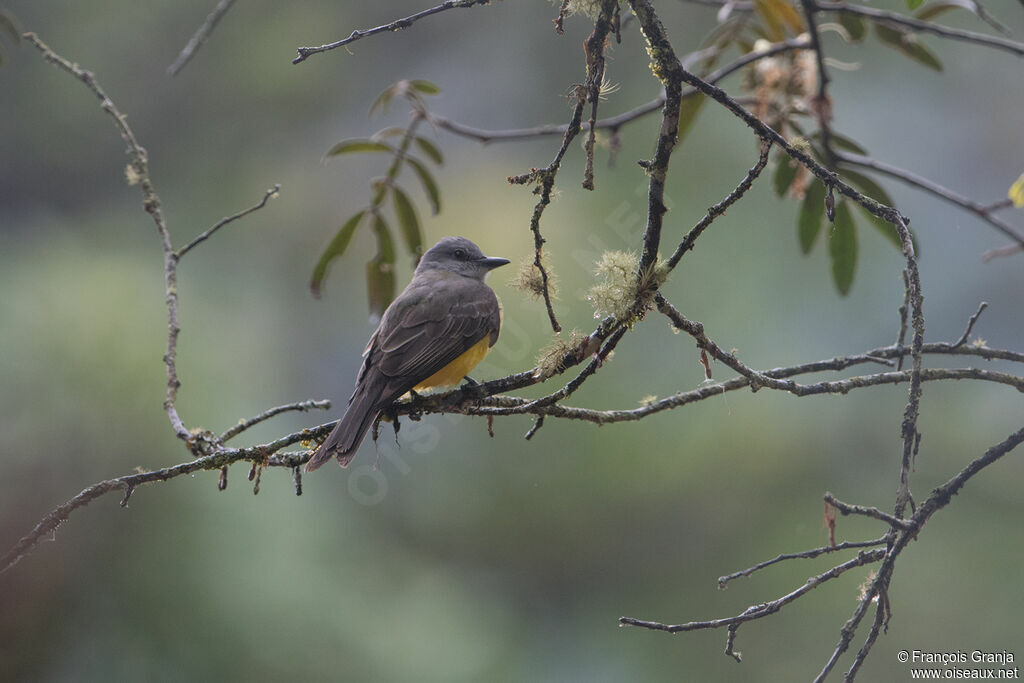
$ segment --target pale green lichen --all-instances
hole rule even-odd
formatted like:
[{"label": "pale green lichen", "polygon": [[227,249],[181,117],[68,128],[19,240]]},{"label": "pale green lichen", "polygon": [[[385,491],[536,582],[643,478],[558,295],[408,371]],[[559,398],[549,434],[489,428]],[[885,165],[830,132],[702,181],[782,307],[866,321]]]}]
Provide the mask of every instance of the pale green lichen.
[{"label": "pale green lichen", "polygon": [[573,329],[565,337],[557,333],[551,343],[543,348],[540,352],[537,361],[537,365],[534,376],[543,380],[554,375],[564,369],[564,359],[566,355],[580,347],[584,338],[578,329]]},{"label": "pale green lichen", "polygon": [[[566,16],[570,16],[576,14],[581,14],[586,16],[592,20],[596,20],[600,13],[602,4],[601,0],[569,0],[566,4]],[[562,5],[562,0],[550,0],[554,5]]]},{"label": "pale green lichen", "polygon": [[665,262],[659,260],[650,266],[638,281],[637,274],[639,263],[639,256],[634,252],[611,251],[603,253],[596,265],[595,274],[600,280],[587,292],[587,299],[594,307],[597,320],[611,315],[617,320],[631,324],[646,312],[656,291],[667,278],[669,270]]},{"label": "pale green lichen", "polygon": [[[543,275],[532,257],[525,257],[520,263],[516,274],[506,282],[509,287],[522,291],[534,301],[543,298],[545,289]],[[558,281],[557,277],[546,262],[546,258],[542,257],[541,262],[544,267],[548,280],[547,285],[549,297],[555,299],[558,295]]]}]

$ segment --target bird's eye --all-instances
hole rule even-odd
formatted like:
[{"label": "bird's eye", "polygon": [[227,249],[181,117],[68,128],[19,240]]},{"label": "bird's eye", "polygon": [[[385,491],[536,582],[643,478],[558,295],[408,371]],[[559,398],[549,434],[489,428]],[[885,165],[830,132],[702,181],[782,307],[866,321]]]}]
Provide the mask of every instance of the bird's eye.
[{"label": "bird's eye", "polygon": [[456,258],[461,260],[465,258],[466,254],[465,250],[461,249],[462,248],[458,248],[454,250],[453,254]]}]

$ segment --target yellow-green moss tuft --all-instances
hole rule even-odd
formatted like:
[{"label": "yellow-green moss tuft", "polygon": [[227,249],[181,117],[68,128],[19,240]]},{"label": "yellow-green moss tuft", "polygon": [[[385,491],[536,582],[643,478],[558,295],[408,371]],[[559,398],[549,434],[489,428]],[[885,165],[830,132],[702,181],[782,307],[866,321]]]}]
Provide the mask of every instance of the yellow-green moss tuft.
[{"label": "yellow-green moss tuft", "polygon": [[[544,280],[541,272],[534,262],[533,257],[525,257],[520,263],[516,274],[508,280],[507,285],[512,288],[522,291],[531,299],[536,300],[543,298],[544,292]],[[548,278],[548,294],[554,300],[558,295],[558,279],[549,266],[544,263]],[[542,263],[546,260],[542,258]]]},{"label": "yellow-green moss tuft", "polygon": [[669,270],[665,262],[659,260],[649,268],[637,282],[637,271],[640,257],[634,252],[611,251],[603,253],[596,265],[595,273],[601,280],[588,291],[587,298],[595,308],[594,318],[600,319],[610,315],[618,320],[631,323],[646,311],[655,292],[667,278]]},{"label": "yellow-green moss tuft", "polygon": [[563,360],[566,354],[576,350],[581,346],[584,338],[578,329],[573,329],[565,337],[557,333],[551,343],[541,350],[537,360],[537,368],[534,375],[543,380],[556,374],[563,369]]}]

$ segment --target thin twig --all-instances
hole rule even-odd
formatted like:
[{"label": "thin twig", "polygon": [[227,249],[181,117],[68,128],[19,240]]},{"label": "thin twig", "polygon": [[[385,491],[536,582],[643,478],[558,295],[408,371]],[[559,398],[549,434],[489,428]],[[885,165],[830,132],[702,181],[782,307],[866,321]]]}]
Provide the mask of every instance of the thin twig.
[{"label": "thin twig", "polygon": [[101,107],[113,120],[122,138],[126,144],[132,178],[139,186],[143,196],[143,208],[153,219],[160,237],[164,255],[165,299],[168,312],[168,341],[164,357],[167,379],[167,385],[164,407],[176,435],[187,443],[190,439],[190,434],[178,414],[175,404],[180,383],[178,379],[176,365],[177,342],[180,331],[178,320],[177,276],[176,271],[178,258],[174,251],[161,207],[161,203],[149,175],[147,153],[137,140],[125,117],[109,98],[96,80],[93,74],[55,53],[33,33],[27,33],[23,36],[40,50],[46,60],[81,80],[101,102]]},{"label": "thin twig", "polygon": [[775,600],[750,607],[742,613],[736,616],[704,621],[697,621],[674,625],[628,617],[619,617],[619,624],[634,626],[673,633],[720,628],[755,620],[768,616],[777,612],[783,607],[791,603],[813,589],[832,579],[836,578],[851,569],[876,562],[886,556],[885,548],[861,552],[855,557],[820,574],[810,578],[798,588]]},{"label": "thin twig", "polygon": [[840,511],[844,515],[853,514],[865,516],[885,522],[894,527],[905,530],[912,527],[912,523],[908,520],[895,517],[876,508],[867,506],[848,504],[837,499],[829,491],[824,496],[824,500]]},{"label": "thin twig", "polygon": [[817,88],[817,93],[812,100],[811,107],[817,117],[826,164],[832,169],[835,165],[835,160],[831,142],[831,131],[830,124],[832,113],[831,100],[828,95],[827,88],[830,79],[826,67],[826,61],[819,34],[815,15],[818,10],[817,4],[812,0],[801,0],[811,43],[811,49],[814,53],[818,71]]},{"label": "thin twig", "polygon": [[983,311],[987,308],[988,304],[987,302],[982,301],[974,314],[969,319],[967,327],[962,335],[952,346],[956,347],[965,344],[972,330]]},{"label": "thin twig", "polygon": [[923,21],[896,13],[844,2],[816,3],[818,12],[838,12],[862,16],[877,22],[904,27],[915,32],[929,33],[950,39],[977,44],[1006,51],[1019,56],[1024,56],[1024,44],[1003,38],[965,30],[948,27],[940,24]]},{"label": "thin twig", "polygon": [[297,47],[298,56],[292,60],[292,64],[299,64],[312,55],[342,47],[366,37],[385,32],[393,32],[410,27],[418,20],[437,13],[454,8],[468,8],[478,5],[490,4],[490,0],[448,0],[441,4],[387,24],[364,30],[354,30],[347,38],[331,43],[315,47]]},{"label": "thin twig", "polygon": [[[842,162],[871,169],[902,181],[973,213],[1016,243],[1016,247],[1024,247],[1024,234],[992,214],[1005,206],[1001,202],[990,205],[984,205],[940,185],[928,179],[901,168],[867,157],[850,153],[837,153],[837,159]],[[1015,247],[1015,251],[1021,250]]]},{"label": "thin twig", "polygon": [[781,562],[793,559],[812,559],[824,554],[855,548],[871,547],[886,544],[886,537],[872,540],[856,542],[843,542],[833,546],[829,545],[794,553],[781,554],[776,557],[753,566],[718,578],[717,583],[719,589],[724,589],[730,581],[742,577],[747,577],[760,570]]},{"label": "thin twig", "polygon": [[325,410],[330,409],[332,403],[328,400],[307,400],[273,407],[253,417],[243,420],[220,435],[219,440],[224,443],[248,429],[264,421],[282,413],[290,411],[307,412],[312,409]]},{"label": "thin twig", "polygon": [[168,73],[173,77],[187,64],[213,31],[215,27],[236,0],[219,0],[218,3],[193,35],[174,62],[168,68]]},{"label": "thin twig", "polygon": [[721,201],[708,209],[704,217],[692,228],[667,261],[668,270],[674,269],[684,254],[694,246],[696,240],[707,227],[719,216],[725,213],[728,208],[743,196],[763,170],[768,162],[772,141],[761,140],[759,159],[736,188]]},{"label": "thin twig", "polygon": [[179,260],[183,256],[193,248],[207,239],[218,230],[228,224],[265,207],[268,200],[277,196],[280,189],[280,184],[275,184],[273,188],[266,190],[265,194],[261,201],[251,207],[231,216],[223,218],[210,228],[199,235],[190,242],[178,250],[176,255]]}]

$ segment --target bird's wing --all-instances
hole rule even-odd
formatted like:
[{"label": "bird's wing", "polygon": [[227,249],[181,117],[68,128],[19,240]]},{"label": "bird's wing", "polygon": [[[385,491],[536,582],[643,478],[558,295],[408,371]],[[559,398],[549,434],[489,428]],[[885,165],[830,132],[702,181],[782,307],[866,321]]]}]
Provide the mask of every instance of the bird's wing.
[{"label": "bird's wing", "polygon": [[384,374],[402,384],[414,385],[442,369],[489,334],[493,345],[500,325],[498,301],[492,290],[484,283],[466,278],[453,281],[447,281],[427,295],[404,303],[397,298],[391,315],[386,317],[377,333],[377,348],[372,352],[374,365]]}]

